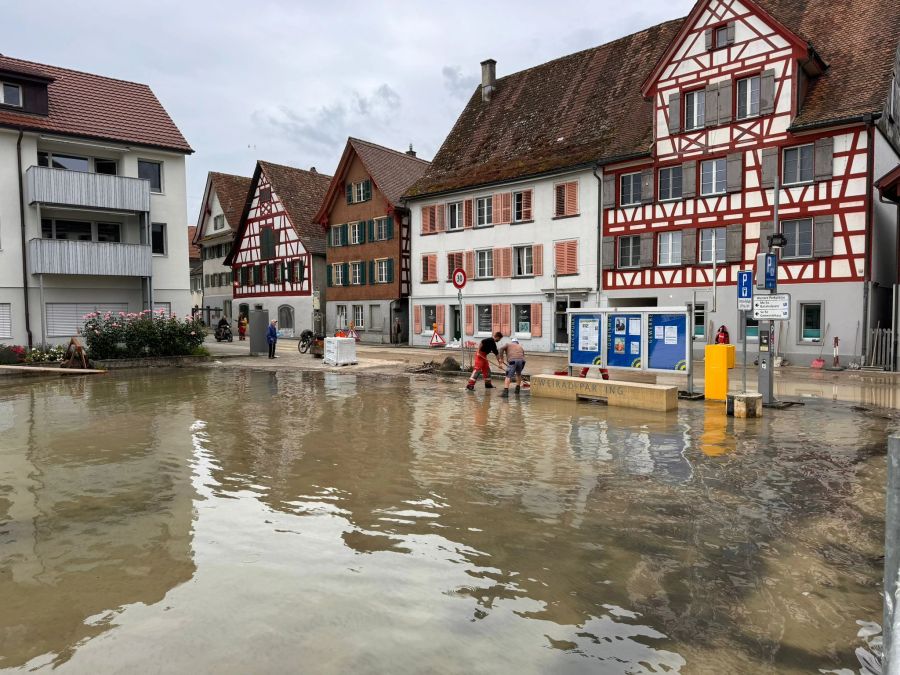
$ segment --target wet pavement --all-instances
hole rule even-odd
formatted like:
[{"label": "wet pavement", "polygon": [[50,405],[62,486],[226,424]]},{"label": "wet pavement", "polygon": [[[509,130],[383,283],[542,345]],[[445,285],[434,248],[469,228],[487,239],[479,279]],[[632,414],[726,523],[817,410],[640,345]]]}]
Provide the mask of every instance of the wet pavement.
[{"label": "wet pavement", "polygon": [[456,379],[207,367],[12,384],[0,391],[0,670],[75,673],[195,672],[528,673],[856,673],[877,641],[880,620],[886,435],[897,430],[895,416],[866,414],[823,398],[755,420],[726,419],[719,404],[685,403],[677,413],[658,414],[528,397],[501,401],[497,391],[463,394]]}]

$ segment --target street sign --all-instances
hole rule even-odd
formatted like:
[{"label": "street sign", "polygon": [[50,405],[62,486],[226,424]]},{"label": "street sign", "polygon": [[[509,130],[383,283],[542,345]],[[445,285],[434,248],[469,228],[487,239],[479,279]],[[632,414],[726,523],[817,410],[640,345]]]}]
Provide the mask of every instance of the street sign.
[{"label": "street sign", "polygon": [[783,293],[781,294],[759,295],[753,297],[753,318],[759,320],[790,320],[790,294]]},{"label": "street sign", "polygon": [[453,270],[452,277],[452,282],[455,288],[460,290],[466,285],[467,277],[464,268],[457,268]]},{"label": "street sign", "polygon": [[752,309],[753,290],[752,271],[738,271],[737,282],[737,307],[738,311],[748,311]]}]

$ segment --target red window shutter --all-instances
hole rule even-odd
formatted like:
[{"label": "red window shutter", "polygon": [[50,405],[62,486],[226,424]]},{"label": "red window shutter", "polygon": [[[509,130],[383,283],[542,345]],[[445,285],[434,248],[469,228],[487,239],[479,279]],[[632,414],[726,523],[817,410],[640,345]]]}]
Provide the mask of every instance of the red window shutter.
[{"label": "red window shutter", "polygon": [[567,274],[578,274],[578,240],[573,240],[566,243],[566,254]]},{"label": "red window shutter", "polygon": [[502,194],[502,211],[503,223],[510,223],[512,220],[512,193],[508,192]]},{"label": "red window shutter", "polygon": [[502,269],[503,273],[502,276],[508,278],[512,276],[512,247],[507,247],[501,250]]},{"label": "red window shutter", "polygon": [[531,333],[532,337],[542,337],[542,303],[533,303],[531,306]]},{"label": "red window shutter", "polygon": [[492,333],[496,333],[500,330],[501,320],[501,304],[492,304]]},{"label": "red window shutter", "polygon": [[452,281],[452,274],[455,267],[455,253],[447,253],[447,274],[446,281]]},{"label": "red window shutter", "polygon": [[522,200],[522,220],[532,220],[532,190],[528,190],[523,193]]},{"label": "red window shutter", "polygon": [[558,217],[565,214],[565,196],[566,192],[564,184],[559,184],[555,186],[555,201],[554,216]]},{"label": "red window shutter", "polygon": [[437,281],[437,254],[433,254],[429,256],[429,281]]},{"label": "red window shutter", "polygon": [[465,269],[466,275],[468,279],[473,279],[475,275],[475,260],[474,251],[465,251]]},{"label": "red window shutter", "polygon": [[504,271],[502,254],[504,249],[500,248],[493,248],[494,276],[497,278],[504,278]]},{"label": "red window shutter", "polygon": [[421,209],[421,233],[425,234],[429,232],[428,225],[428,207],[423,206]]},{"label": "red window shutter", "polygon": [[556,274],[565,274],[566,260],[566,242],[554,242],[554,270]]},{"label": "red window shutter", "polygon": [[566,184],[565,209],[565,215],[574,215],[578,213],[578,181],[574,181]]},{"label": "red window shutter", "polygon": [[421,306],[417,305],[414,308],[414,333],[418,334],[422,332],[422,310]]},{"label": "red window shutter", "polygon": [[438,305],[436,308],[436,317],[437,329],[436,329],[439,334],[444,334],[445,325],[445,305]]},{"label": "red window shutter", "polygon": [[434,207],[436,214],[436,231],[445,231],[445,209],[444,205],[438,205]]},{"label": "red window shutter", "polygon": [[474,314],[475,308],[473,304],[469,304],[465,306],[465,333],[468,335],[472,335],[474,332]]},{"label": "red window shutter", "polygon": [[464,228],[473,228],[473,200],[467,198],[464,202]]},{"label": "red window shutter", "polygon": [[535,244],[532,249],[533,257],[533,274],[536,276],[543,276],[543,244]]},{"label": "red window shutter", "polygon": [[511,335],[510,325],[512,306],[508,304],[501,305],[500,331],[505,335]]}]

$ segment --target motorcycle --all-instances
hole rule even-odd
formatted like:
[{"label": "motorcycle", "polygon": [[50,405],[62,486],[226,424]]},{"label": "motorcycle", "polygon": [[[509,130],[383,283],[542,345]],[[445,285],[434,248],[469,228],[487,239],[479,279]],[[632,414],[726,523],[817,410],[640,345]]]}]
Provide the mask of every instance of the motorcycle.
[{"label": "motorcycle", "polygon": [[230,325],[224,325],[222,326],[218,326],[216,327],[214,335],[217,342],[225,341],[229,342],[233,342],[233,335],[231,330]]}]

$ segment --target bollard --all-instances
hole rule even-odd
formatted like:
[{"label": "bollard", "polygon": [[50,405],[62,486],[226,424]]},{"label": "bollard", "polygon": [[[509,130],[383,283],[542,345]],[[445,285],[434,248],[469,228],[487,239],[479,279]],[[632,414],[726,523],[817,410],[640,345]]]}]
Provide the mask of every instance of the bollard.
[{"label": "bollard", "polygon": [[884,593],[883,636],[883,672],[887,675],[900,675],[900,642],[894,642],[895,633],[900,629],[900,613],[896,612],[898,599],[898,573],[900,573],[900,516],[900,436],[893,436],[888,439],[885,528]]},{"label": "bollard", "polygon": [[762,417],[763,412],[762,399],[762,395],[757,393],[739,393],[735,394],[728,394],[726,401],[726,415],[730,417],[743,418],[757,418]]}]

